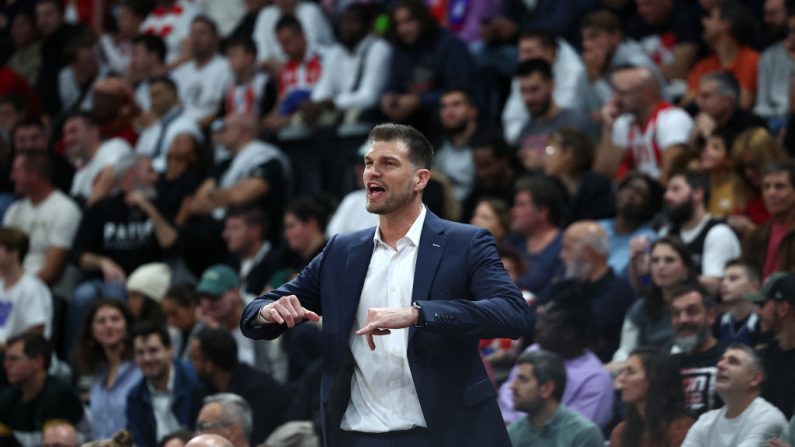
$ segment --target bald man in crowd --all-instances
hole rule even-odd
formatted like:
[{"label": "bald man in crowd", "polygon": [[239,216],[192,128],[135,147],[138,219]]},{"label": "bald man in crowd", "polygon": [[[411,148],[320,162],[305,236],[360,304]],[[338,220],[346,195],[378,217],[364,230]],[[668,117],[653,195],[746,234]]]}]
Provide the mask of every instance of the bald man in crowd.
[{"label": "bald man in crowd", "polygon": [[[604,362],[609,362],[620,341],[620,334],[624,314],[635,299],[635,295],[628,281],[617,276],[607,262],[610,249],[609,239],[603,228],[596,221],[581,221],[571,224],[564,233],[561,251],[559,256],[566,268],[565,277],[582,281],[586,291],[585,296],[589,297],[590,316],[589,323],[589,348]],[[539,296],[539,303],[546,303],[550,297],[555,296],[553,285],[549,293]]]},{"label": "bald man in crowd", "polygon": [[47,425],[43,433],[43,447],[76,447],[81,444],[78,441],[78,435],[74,426],[66,422],[60,422]]},{"label": "bald man in crowd", "polygon": [[191,439],[184,447],[234,447],[232,443],[228,440],[221,436],[213,434],[202,434]]}]

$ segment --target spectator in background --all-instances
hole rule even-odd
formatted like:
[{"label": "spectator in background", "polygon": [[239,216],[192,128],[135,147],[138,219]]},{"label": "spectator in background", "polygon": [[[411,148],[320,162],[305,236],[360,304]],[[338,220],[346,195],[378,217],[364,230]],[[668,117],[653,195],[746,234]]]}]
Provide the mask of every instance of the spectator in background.
[{"label": "spectator in background", "polygon": [[378,215],[368,212],[366,208],[366,196],[367,192],[364,186],[363,173],[364,175],[365,166],[363,158],[368,148],[367,143],[359,147],[357,155],[357,161],[354,165],[354,177],[355,185],[357,189],[345,195],[340,202],[330,219],[327,228],[327,238],[342,233],[356,231],[376,226],[378,222]]},{"label": "spectator in background", "polygon": [[600,429],[592,422],[566,407],[561,401],[566,384],[566,372],[563,361],[555,354],[548,351],[539,350],[523,354],[517,361],[519,371],[512,387],[515,409],[527,413],[527,417],[512,423],[507,430],[513,447],[573,445],[588,447],[600,447],[604,445],[604,440]]},{"label": "spectator in background", "polygon": [[60,98],[61,110],[58,118],[71,115],[76,112],[90,110],[92,105],[91,92],[96,82],[107,74],[107,69],[101,66],[94,49],[94,43],[88,38],[73,41],[65,49],[69,64],[62,68],[58,75],[58,93]]},{"label": "spectator in background", "polygon": [[26,332],[9,339],[6,346],[3,363],[9,384],[0,394],[0,421],[6,428],[0,436],[0,442],[9,445],[37,446],[42,445],[42,431],[50,423],[56,421],[66,421],[75,426],[83,420],[84,412],[80,399],[70,386],[58,379],[49,375],[48,370],[52,353],[51,346],[42,335]]},{"label": "spectator in background", "polygon": [[[245,11],[243,15],[232,30],[225,36],[229,40],[240,38],[254,38],[254,28],[261,10],[270,3],[269,0],[244,0]],[[255,42],[258,47],[260,42]]]},{"label": "spectator in background", "polygon": [[16,193],[22,198],[9,207],[3,219],[3,226],[18,228],[28,235],[30,242],[29,250],[23,261],[25,272],[37,276],[49,286],[54,286],[64,273],[81,217],[81,211],[74,201],[61,191],[56,189],[52,182],[54,168],[51,158],[47,153],[38,151],[21,151],[15,158],[12,174]]},{"label": "spectator in background", "polygon": [[241,281],[240,288],[247,297],[252,299],[261,294],[272,274],[277,271],[281,263],[281,256],[275,246],[265,239],[267,231],[266,215],[262,209],[255,207],[236,207],[228,210],[222,235],[226,243],[228,250],[232,256],[231,265],[237,272]]},{"label": "spectator in background", "polygon": [[169,326],[172,337],[172,344],[174,348],[174,358],[183,361],[190,361],[189,348],[191,342],[205,326],[198,318],[199,297],[193,285],[185,283],[172,286],[167,290],[160,305]]},{"label": "spectator in background", "polygon": [[103,33],[98,39],[96,44],[100,62],[112,72],[120,75],[128,70],[133,50],[133,42],[139,32],[140,27],[150,10],[150,2],[141,2],[133,0],[125,0],[116,5],[115,13],[116,31]]},{"label": "spectator in background", "polygon": [[135,103],[132,90],[128,83],[119,76],[110,76],[99,80],[93,85],[91,95],[92,105],[91,112],[99,125],[102,138],[121,138],[125,140],[131,145],[135,145],[138,135],[133,123],[141,111]]},{"label": "spectator in background", "polygon": [[553,99],[554,80],[551,67],[544,59],[530,59],[521,63],[517,69],[516,76],[518,80],[523,101],[529,113],[533,118],[521,130],[518,139],[519,152],[518,156],[524,167],[530,172],[543,169],[545,148],[552,134],[568,127],[580,130],[591,138],[595,138],[595,128],[588,116],[579,111],[560,107]]},{"label": "spectator in background", "polygon": [[677,159],[684,154],[691,137],[693,121],[685,111],[666,102],[661,95],[661,87],[652,70],[646,67],[621,68],[613,72],[610,78],[613,91],[613,99],[601,108],[602,129],[601,140],[598,147],[594,166],[594,170],[604,175],[620,177],[634,169],[666,184]]},{"label": "spectator in background", "polygon": [[163,39],[155,35],[139,34],[132,41],[132,47],[129,65],[124,77],[134,88],[135,99],[144,116],[139,118],[140,123],[143,127],[150,125],[153,118],[148,112],[150,112],[150,80],[166,76],[167,70],[165,65],[166,47]]},{"label": "spectator in background", "polygon": [[144,325],[135,329],[132,335],[135,361],[144,376],[129,392],[126,406],[127,428],[132,435],[136,445],[153,446],[168,434],[184,428],[193,429],[200,406],[200,385],[192,366],[173,360],[171,341],[167,329],[163,326]]},{"label": "spectator in background", "polygon": [[680,374],[676,363],[665,351],[655,348],[638,348],[631,353],[625,366],[618,375],[616,382],[625,406],[625,419],[614,428],[610,437],[610,445],[614,447],[624,447],[637,446],[641,447],[660,446],[672,447],[681,445],[694,420],[686,414]]},{"label": "spectator in background", "polygon": [[327,200],[305,196],[300,196],[290,202],[285,213],[284,222],[284,236],[289,252],[285,261],[286,267],[292,270],[296,273],[302,269],[323,250],[326,243],[325,230],[333,208]]},{"label": "spectator in background", "polygon": [[237,346],[233,336],[227,331],[220,329],[203,329],[191,343],[190,350],[191,361],[204,385],[205,395],[211,395],[215,393],[232,393],[243,398],[250,408],[250,418],[254,424],[249,423],[247,438],[252,445],[258,445],[264,441],[271,432],[283,422],[290,402],[290,397],[285,388],[270,376],[237,360]]},{"label": "spectator in background", "polygon": [[233,447],[246,447],[250,445],[249,439],[252,431],[252,412],[250,406],[241,396],[231,393],[220,393],[207,396],[203,399],[204,404],[199,413],[197,420],[198,432],[208,434],[222,436],[230,442]]},{"label": "spectator in background", "polygon": [[756,229],[746,234],[743,243],[743,253],[746,258],[763,266],[762,279],[766,278],[775,271],[795,271],[795,248],[789,235],[793,232],[792,224],[795,213],[795,163],[789,160],[784,160],[771,163],[764,168],[761,184],[762,195],[764,203],[771,216],[771,220]]},{"label": "spectator in background", "polygon": [[688,75],[688,93],[681,99],[681,104],[687,104],[696,97],[699,83],[704,74],[723,69],[733,74],[740,86],[739,101],[739,106],[744,109],[750,109],[754,106],[757,87],[757,69],[759,53],[747,44],[755,33],[755,28],[752,16],[737,0],[728,0],[715,3],[709,10],[709,15],[702,19],[704,30],[703,39],[711,51],[710,55],[698,61]]},{"label": "spectator in background", "polygon": [[726,265],[720,287],[720,295],[721,303],[726,312],[719,317],[718,336],[719,341],[727,345],[735,343],[741,343],[754,347],[760,331],[759,322],[759,317],[755,310],[753,302],[749,301],[752,294],[758,293],[761,283],[761,272],[758,266],[749,261],[739,258],[728,261]]},{"label": "spectator in background", "polygon": [[391,64],[390,75],[385,94],[381,97],[380,106],[381,110],[391,121],[413,125],[427,136],[432,129],[431,124],[436,122],[437,110],[440,95],[443,91],[453,88],[462,89],[472,94],[476,91],[476,72],[474,62],[464,43],[446,30],[439,28],[427,8],[418,0],[407,0],[396,3],[391,12],[393,42],[394,48]]},{"label": "spectator in background", "polygon": [[215,22],[218,26],[220,36],[226,38],[235,26],[245,13],[245,5],[246,1],[242,0],[233,0],[229,2],[225,2],[221,3],[210,0],[195,0],[196,6]]},{"label": "spectator in background", "polygon": [[203,141],[203,135],[195,120],[187,114],[179,99],[178,87],[170,77],[156,77],[148,80],[150,104],[150,114],[153,119],[152,123],[142,131],[135,148],[136,154],[145,155],[149,157],[155,170],[159,173],[164,173],[167,169],[169,150],[178,136],[187,134],[199,141]]},{"label": "spectator in background", "polygon": [[[517,44],[519,64],[531,59],[543,59],[551,65],[554,82],[552,96],[553,101],[562,108],[586,111],[587,106],[585,97],[588,83],[585,68],[579,55],[573,47],[562,38],[556,38],[554,34],[544,29],[534,28],[520,32]],[[523,100],[518,79],[514,75],[511,85],[511,91],[503,109],[501,117],[506,139],[510,144],[516,144],[521,130],[532,118]]]},{"label": "spectator in background", "polygon": [[16,125],[13,130],[11,135],[14,148],[16,152],[36,151],[48,153],[52,164],[52,183],[64,193],[70,193],[75,171],[74,167],[64,155],[55,151],[49,150],[47,142],[47,132],[42,122],[35,118],[22,118]]},{"label": "spectator in background", "polygon": [[543,149],[542,161],[544,173],[560,182],[568,196],[568,206],[565,212],[564,220],[566,224],[588,219],[596,219],[612,217],[615,213],[615,200],[612,183],[610,179],[591,171],[591,167],[594,156],[594,150],[590,139],[584,132],[575,128],[567,127],[551,133]]},{"label": "spectator in background", "polygon": [[38,81],[43,63],[42,54],[42,42],[40,34],[36,27],[35,19],[33,11],[23,10],[19,11],[14,15],[10,25],[10,35],[13,46],[13,52],[6,62],[7,66],[12,69],[24,78],[27,83],[32,86]]},{"label": "spectator in background", "polygon": [[275,78],[259,70],[256,62],[257,52],[256,43],[247,35],[227,40],[224,45],[224,49],[233,77],[233,81],[226,91],[223,99],[220,104],[221,110],[218,115],[223,117],[236,113],[252,114],[257,117],[261,117],[270,113],[275,105],[277,97],[276,83]]},{"label": "spectator in background", "polygon": [[786,0],[765,0],[763,8],[762,25],[764,37],[762,44],[764,48],[768,48],[786,38],[788,33],[787,24],[789,14],[791,7],[788,5]]},{"label": "spectator in background", "polygon": [[658,211],[662,208],[664,191],[660,184],[647,175],[636,173],[630,173],[619,181],[615,195],[616,209],[616,218],[598,221],[600,225],[604,228],[608,236],[610,243],[608,263],[612,268],[616,275],[624,278],[628,277],[630,261],[630,241],[636,238],[652,242],[656,237],[656,232],[652,227],[651,222]]},{"label": "spectator in background", "polygon": [[133,362],[133,351],[131,334],[133,319],[125,304],[118,300],[100,299],[93,304],[86,317],[75,352],[76,365],[80,376],[90,376],[90,395],[88,411],[91,423],[91,439],[105,439],[127,426],[126,412],[127,396],[131,388],[142,379],[141,372]]},{"label": "spectator in background", "polygon": [[511,226],[511,220],[510,209],[506,203],[500,199],[483,199],[477,204],[471,218],[470,224],[487,229],[492,235],[497,243],[500,244],[510,232]]},{"label": "spectator in background", "polygon": [[219,435],[213,434],[201,434],[191,439],[184,447],[236,447],[227,439]]},{"label": "spectator in background", "polygon": [[512,221],[511,228],[516,233],[508,239],[507,243],[518,250],[523,255],[527,273],[518,279],[517,284],[537,295],[542,293],[549,285],[549,279],[563,274],[565,267],[559,258],[563,235],[559,227],[562,221],[562,209],[565,203],[562,190],[555,182],[547,177],[539,176],[520,180],[516,185],[516,194],[511,211]]},{"label": "spectator in background", "polygon": [[72,424],[65,422],[55,422],[47,425],[47,426],[43,431],[42,439],[43,447],[78,447],[83,444],[78,440],[83,437],[78,434],[76,429]]},{"label": "spectator in background", "polygon": [[283,64],[287,62],[288,56],[283,50],[277,38],[277,22],[284,16],[294,16],[300,23],[301,27],[306,33],[306,40],[311,47],[321,47],[330,46],[334,41],[333,31],[319,6],[312,2],[300,0],[279,0],[260,9],[254,27],[252,37],[257,44],[258,52],[258,60],[262,68],[270,74],[275,76],[280,70]]},{"label": "spectator in background", "polygon": [[159,325],[166,325],[166,319],[160,304],[171,283],[172,271],[167,264],[159,262],[153,262],[138,266],[128,277],[126,283],[126,296],[130,312],[136,324],[147,322]]},{"label": "spectator in background", "polygon": [[200,127],[205,128],[213,121],[224,98],[224,94],[233,81],[228,61],[218,53],[219,47],[219,37],[215,23],[205,16],[198,16],[191,22],[189,40],[191,58],[170,73],[177,85],[185,116],[195,121]]},{"label": "spectator in background", "polygon": [[734,75],[727,71],[713,71],[703,75],[698,83],[697,95],[694,100],[698,106],[699,112],[695,119],[696,134],[693,136],[698,136],[705,140],[719,129],[726,135],[727,148],[732,146],[737,135],[749,128],[766,126],[764,120],[750,112],[747,108],[740,108],[740,102],[741,89]]},{"label": "spectator in background", "polygon": [[725,407],[703,414],[690,429],[683,444],[684,447],[713,447],[731,445],[765,445],[768,440],[774,439],[785,429],[786,421],[782,413],[772,405],[759,396],[760,390],[765,374],[761,359],[749,346],[739,344],[730,346],[717,364],[718,380],[715,386],[717,392],[725,403]]},{"label": "spectator in background", "polygon": [[0,318],[0,350],[5,349],[7,341],[20,334],[26,333],[35,333],[49,339],[52,334],[53,311],[53,300],[50,292],[45,283],[33,275],[24,271],[22,263],[27,253],[29,245],[29,239],[23,232],[17,229],[2,227],[0,231],[0,306],[3,310],[3,318]]},{"label": "spectator in background", "polygon": [[[790,114],[790,105],[795,104],[791,100],[793,92],[791,78],[788,74],[792,68],[795,57],[795,33],[788,31],[795,28],[795,7],[785,8],[786,18],[783,28],[784,33],[781,37],[782,41],[774,43],[762,52],[758,64],[758,79],[754,112],[766,120],[771,131],[777,135],[785,128]],[[768,0],[765,4],[774,3],[785,3],[781,0]]]},{"label": "spectator in background", "polygon": [[719,128],[710,135],[701,149],[698,159],[699,168],[709,177],[710,189],[710,199],[707,205],[706,209],[709,214],[721,219],[725,218],[735,210],[734,195],[737,188],[737,173],[733,166],[729,151],[730,146],[728,142],[732,137],[727,129]]},{"label": "spectator in background", "polygon": [[82,166],[75,173],[70,194],[77,202],[89,206],[109,196],[113,193],[116,182],[114,165],[118,163],[122,156],[131,152],[131,146],[121,138],[115,138],[103,141],[101,138],[100,129],[95,119],[87,113],[76,113],[65,120],[63,131],[67,155],[77,161],[76,165]]},{"label": "spectator in background", "polygon": [[475,169],[471,144],[471,140],[478,129],[478,109],[472,98],[463,90],[447,90],[440,98],[439,104],[440,120],[445,136],[441,143],[436,150],[434,159],[435,169],[444,174],[449,179],[456,200],[461,201],[465,199],[471,191],[475,178]]},{"label": "spectator in background", "polygon": [[175,67],[189,59],[185,50],[190,33],[193,19],[199,15],[200,11],[193,2],[186,0],[155,0],[155,6],[146,17],[140,27],[141,33],[160,37],[165,42],[167,50],[166,55],[166,61],[171,69]]},{"label": "spectator in background", "polygon": [[475,182],[469,195],[463,203],[462,216],[471,216],[478,202],[485,198],[496,198],[501,199],[510,204],[513,203],[514,193],[514,184],[520,173],[514,164],[513,150],[507,145],[500,132],[493,130],[484,130],[473,136],[471,143],[473,150],[473,159],[475,166]]}]

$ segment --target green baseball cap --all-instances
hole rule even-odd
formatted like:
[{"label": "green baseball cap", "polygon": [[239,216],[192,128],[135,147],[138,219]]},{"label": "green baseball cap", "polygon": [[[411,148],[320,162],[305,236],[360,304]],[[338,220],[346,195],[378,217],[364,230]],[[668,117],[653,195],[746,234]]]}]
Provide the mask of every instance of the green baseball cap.
[{"label": "green baseball cap", "polygon": [[761,303],[770,298],[769,296],[775,283],[780,279],[787,276],[787,272],[778,271],[770,274],[758,291],[745,293],[742,297],[745,301],[756,303]]},{"label": "green baseball cap", "polygon": [[239,286],[239,279],[237,273],[230,267],[224,264],[216,264],[206,269],[202,275],[197,288],[199,294],[214,296],[220,296],[226,292]]}]

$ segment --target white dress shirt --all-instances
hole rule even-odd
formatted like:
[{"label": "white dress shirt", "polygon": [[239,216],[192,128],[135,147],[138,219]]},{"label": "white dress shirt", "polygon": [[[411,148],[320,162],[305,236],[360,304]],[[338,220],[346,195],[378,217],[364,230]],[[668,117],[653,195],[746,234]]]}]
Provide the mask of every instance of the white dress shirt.
[{"label": "white dress shirt", "polygon": [[425,206],[405,236],[398,241],[396,250],[384,243],[380,235],[380,226],[376,228],[374,239],[374,249],[369,265],[350,338],[350,345],[356,365],[351,385],[351,398],[340,427],[344,430],[376,433],[405,430],[427,426],[419,401],[409,366],[407,356],[409,329],[392,329],[389,335],[375,336],[376,349],[371,351],[364,336],[355,336],[355,331],[367,324],[368,308],[381,307],[407,307],[411,306],[414,275],[419,243],[426,214]]},{"label": "white dress shirt", "polygon": [[183,428],[172,411],[172,407],[174,400],[174,390],[175,374],[173,363],[170,368],[169,378],[166,391],[162,391],[155,389],[147,379],[146,383],[151,395],[153,411],[156,423],[156,439],[159,441],[167,435],[175,432]]}]

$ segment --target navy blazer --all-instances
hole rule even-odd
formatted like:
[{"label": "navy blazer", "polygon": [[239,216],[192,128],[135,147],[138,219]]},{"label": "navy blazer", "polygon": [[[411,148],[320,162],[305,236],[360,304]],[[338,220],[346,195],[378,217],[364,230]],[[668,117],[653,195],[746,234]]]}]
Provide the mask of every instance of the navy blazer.
[{"label": "navy blazer", "polygon": [[[478,351],[478,341],[482,338],[519,337],[525,330],[530,317],[530,309],[505,271],[496,250],[494,240],[487,231],[468,225],[444,221],[428,211],[423,225],[416,263],[412,299],[421,305],[426,327],[409,329],[408,361],[423,414],[434,442],[441,446],[511,446],[496,400],[496,391],[487,376]],[[323,316],[323,352],[321,382],[321,412],[326,446],[335,445],[341,419],[349,403],[353,362],[349,341],[356,312],[374,246],[375,228],[366,230],[337,236],[330,240],[323,251],[292,281],[252,302],[246,307],[241,320],[241,329],[246,336],[257,339],[273,339],[288,328],[284,325],[272,324],[256,326],[254,321],[263,305],[282,296],[295,294],[304,307]]]}]

